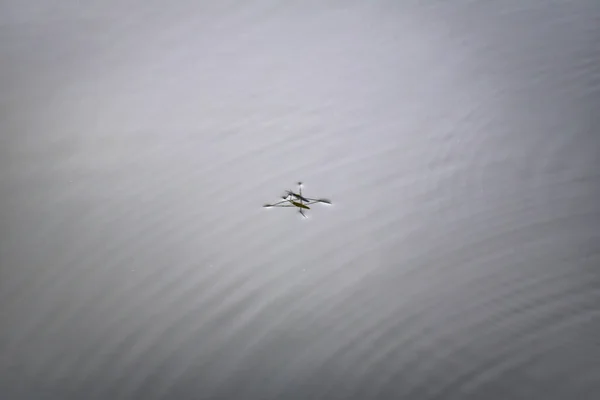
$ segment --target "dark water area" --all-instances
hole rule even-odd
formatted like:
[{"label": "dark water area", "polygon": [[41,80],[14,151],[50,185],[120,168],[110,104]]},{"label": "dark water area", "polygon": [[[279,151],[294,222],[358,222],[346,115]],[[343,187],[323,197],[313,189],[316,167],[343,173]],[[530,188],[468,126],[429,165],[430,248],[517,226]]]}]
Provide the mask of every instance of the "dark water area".
[{"label": "dark water area", "polygon": [[[600,4],[596,1],[370,1],[208,2],[7,0],[0,2],[0,399],[445,399],[597,399],[600,388]],[[263,209],[302,179],[306,196],[332,198],[332,206],[312,205],[305,220],[290,208]]]}]

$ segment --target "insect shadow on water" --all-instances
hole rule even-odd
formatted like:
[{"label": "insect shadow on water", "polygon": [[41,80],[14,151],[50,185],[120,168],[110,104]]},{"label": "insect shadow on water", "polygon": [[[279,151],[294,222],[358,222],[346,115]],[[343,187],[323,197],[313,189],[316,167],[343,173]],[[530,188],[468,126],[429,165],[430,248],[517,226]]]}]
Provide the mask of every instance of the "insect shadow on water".
[{"label": "insect shadow on water", "polygon": [[307,218],[304,210],[310,210],[309,205],[320,203],[325,204],[333,204],[329,199],[321,198],[313,198],[305,197],[302,192],[302,182],[298,182],[298,191],[297,193],[290,190],[286,190],[284,196],[280,197],[284,199],[276,203],[263,205],[263,207],[269,208],[274,207],[293,207],[297,208],[299,213],[305,218]]}]

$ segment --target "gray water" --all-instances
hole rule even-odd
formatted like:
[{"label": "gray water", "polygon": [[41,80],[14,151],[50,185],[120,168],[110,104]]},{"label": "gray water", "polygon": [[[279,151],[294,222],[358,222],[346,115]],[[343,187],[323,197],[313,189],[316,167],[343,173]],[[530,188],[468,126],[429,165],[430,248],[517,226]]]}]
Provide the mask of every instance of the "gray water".
[{"label": "gray water", "polygon": [[[415,1],[100,1],[0,0],[0,399],[492,399],[596,399],[600,389],[600,6],[597,0]],[[263,209],[302,179],[306,196],[332,198],[333,206],[313,206],[306,220],[289,208]]]}]

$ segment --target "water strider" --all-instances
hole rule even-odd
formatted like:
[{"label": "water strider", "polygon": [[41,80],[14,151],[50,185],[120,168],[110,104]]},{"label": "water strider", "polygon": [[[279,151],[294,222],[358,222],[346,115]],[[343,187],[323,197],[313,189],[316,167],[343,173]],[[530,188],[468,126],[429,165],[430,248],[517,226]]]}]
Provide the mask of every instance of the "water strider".
[{"label": "water strider", "polygon": [[322,198],[317,199],[305,197],[302,193],[302,182],[298,182],[298,191],[297,193],[290,190],[287,190],[282,198],[283,200],[273,204],[266,204],[263,206],[268,208],[273,207],[296,207],[301,215],[306,218],[304,211],[310,209],[309,205],[318,203],[329,204],[333,204],[330,200]]}]

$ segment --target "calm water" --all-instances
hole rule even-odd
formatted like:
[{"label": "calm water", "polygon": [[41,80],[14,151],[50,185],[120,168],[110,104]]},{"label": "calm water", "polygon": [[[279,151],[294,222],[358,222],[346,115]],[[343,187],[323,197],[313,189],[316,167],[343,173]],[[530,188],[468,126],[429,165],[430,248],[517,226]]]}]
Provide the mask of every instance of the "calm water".
[{"label": "calm water", "polygon": [[[252,1],[99,1],[85,2],[4,0],[0,10],[0,399],[445,399],[595,399],[600,389],[600,80],[600,6],[596,0],[548,1]],[[311,209],[305,221],[291,209],[262,209],[301,179],[307,196],[332,198],[335,204]]]}]

